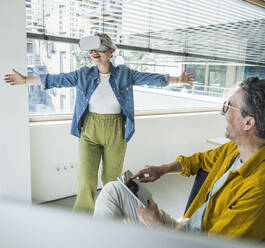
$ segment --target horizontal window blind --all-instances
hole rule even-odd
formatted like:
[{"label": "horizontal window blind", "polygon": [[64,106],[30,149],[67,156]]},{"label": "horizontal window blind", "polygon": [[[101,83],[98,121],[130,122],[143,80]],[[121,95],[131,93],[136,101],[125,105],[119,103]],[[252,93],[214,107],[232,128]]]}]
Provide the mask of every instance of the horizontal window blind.
[{"label": "horizontal window blind", "polygon": [[239,0],[156,0],[97,0],[93,1],[85,0],[81,1],[73,0],[26,0],[27,20],[27,32],[41,34],[78,39],[83,36],[101,32],[107,32],[119,46],[132,46],[176,53],[175,61],[212,61],[217,60],[227,62],[255,63],[265,66],[265,8],[253,4],[247,1]]}]

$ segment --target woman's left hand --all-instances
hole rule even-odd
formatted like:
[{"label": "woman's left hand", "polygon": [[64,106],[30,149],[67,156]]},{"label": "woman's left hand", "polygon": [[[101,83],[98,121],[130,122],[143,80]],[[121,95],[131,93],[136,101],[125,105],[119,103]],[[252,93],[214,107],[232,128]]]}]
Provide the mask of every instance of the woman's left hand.
[{"label": "woman's left hand", "polygon": [[183,83],[188,84],[192,86],[192,85],[195,80],[195,76],[191,73],[185,75],[186,71],[184,70],[181,74],[178,79],[178,83]]},{"label": "woman's left hand", "polygon": [[145,208],[142,206],[138,206],[138,216],[141,222],[148,226],[162,226],[163,224],[160,218],[160,214],[159,209],[157,205],[153,200],[154,199],[149,199],[149,203],[147,207]]}]

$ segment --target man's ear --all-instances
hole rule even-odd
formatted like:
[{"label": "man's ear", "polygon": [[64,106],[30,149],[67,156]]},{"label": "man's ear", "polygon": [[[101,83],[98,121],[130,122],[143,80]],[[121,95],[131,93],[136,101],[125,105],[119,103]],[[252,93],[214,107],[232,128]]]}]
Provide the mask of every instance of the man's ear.
[{"label": "man's ear", "polygon": [[247,116],[245,119],[245,125],[244,129],[245,131],[249,131],[251,129],[255,126],[256,122],[255,118],[252,116]]}]

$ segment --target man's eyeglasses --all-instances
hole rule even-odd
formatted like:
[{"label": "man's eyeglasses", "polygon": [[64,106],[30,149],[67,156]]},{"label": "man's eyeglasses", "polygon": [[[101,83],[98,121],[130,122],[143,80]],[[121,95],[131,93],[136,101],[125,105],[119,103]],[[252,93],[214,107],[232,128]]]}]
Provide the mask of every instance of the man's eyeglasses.
[{"label": "man's eyeglasses", "polygon": [[241,112],[242,111],[238,108],[234,107],[232,107],[230,102],[229,101],[225,101],[223,104],[222,112],[225,113],[229,110],[229,108],[236,110]]}]

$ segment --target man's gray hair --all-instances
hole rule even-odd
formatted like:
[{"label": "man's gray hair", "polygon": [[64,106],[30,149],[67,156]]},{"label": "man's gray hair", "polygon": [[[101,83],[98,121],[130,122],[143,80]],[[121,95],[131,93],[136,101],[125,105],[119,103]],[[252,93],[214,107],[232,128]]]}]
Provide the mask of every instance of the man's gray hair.
[{"label": "man's gray hair", "polygon": [[243,89],[244,93],[243,101],[240,108],[241,109],[241,113],[243,117],[249,115],[254,117],[256,121],[256,136],[260,138],[265,139],[265,79],[260,79],[257,77],[249,77],[240,84],[240,87]]}]

